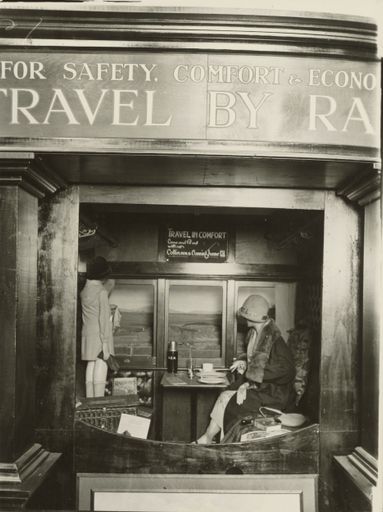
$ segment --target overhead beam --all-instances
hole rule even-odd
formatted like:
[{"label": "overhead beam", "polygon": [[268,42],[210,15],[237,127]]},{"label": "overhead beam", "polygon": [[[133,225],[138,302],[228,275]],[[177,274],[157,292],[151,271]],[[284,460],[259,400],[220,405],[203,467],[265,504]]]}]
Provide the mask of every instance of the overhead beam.
[{"label": "overhead beam", "polygon": [[119,186],[102,186],[80,185],[80,203],[116,204],[137,205],[168,206],[214,207],[227,208],[269,208],[315,210],[324,210],[324,204],[325,192],[316,190],[257,188],[240,188],[224,187],[220,188],[208,187],[167,187]]}]

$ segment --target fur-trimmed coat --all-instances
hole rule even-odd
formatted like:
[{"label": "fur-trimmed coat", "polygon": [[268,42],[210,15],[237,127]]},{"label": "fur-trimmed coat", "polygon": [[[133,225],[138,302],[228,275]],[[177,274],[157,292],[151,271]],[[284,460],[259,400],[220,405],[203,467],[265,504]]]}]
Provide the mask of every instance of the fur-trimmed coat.
[{"label": "fur-trimmed coat", "polygon": [[[272,319],[264,327],[255,343],[251,354],[245,354],[239,358],[247,360],[247,369],[245,375],[239,378],[229,389],[237,389],[242,383],[247,382],[256,386],[256,389],[251,388],[247,390],[246,400],[240,406],[236,402],[236,393],[230,400],[225,410],[224,419],[224,431],[226,432],[234,422],[241,418],[258,412],[260,406],[269,406],[284,411],[294,410],[295,398],[294,384],[295,374],[294,358],[291,351],[283,339],[280,330]],[[252,336],[254,330],[250,327],[246,340],[247,345]]]}]

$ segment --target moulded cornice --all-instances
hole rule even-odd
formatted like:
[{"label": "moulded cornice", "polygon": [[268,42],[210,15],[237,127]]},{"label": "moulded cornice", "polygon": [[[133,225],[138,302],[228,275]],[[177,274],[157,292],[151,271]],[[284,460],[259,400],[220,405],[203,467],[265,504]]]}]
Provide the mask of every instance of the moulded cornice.
[{"label": "moulded cornice", "polygon": [[21,510],[29,499],[50,471],[58,460],[61,454],[49,452],[42,448],[41,444],[35,443],[13,463],[0,463],[0,506],[1,510]]},{"label": "moulded cornice", "polygon": [[22,6],[10,8],[6,3],[6,8],[0,10],[0,44],[14,46],[77,47],[111,47],[165,49],[181,49],[215,51],[256,51],[280,53],[304,53],[366,59],[375,59],[377,52],[377,27],[372,19],[342,16],[319,15],[311,13],[277,13],[245,9],[207,9],[136,7],[112,8],[104,5],[99,8],[86,8],[83,4],[64,9],[49,7],[29,8]]},{"label": "moulded cornice", "polygon": [[35,157],[34,153],[8,153],[0,154],[0,186],[13,185],[19,186],[38,198],[42,198],[47,195],[54,193],[65,186],[65,181],[55,173],[46,167],[40,157]]},{"label": "moulded cornice", "polygon": [[337,189],[338,195],[348,199],[348,200],[361,206],[365,206],[375,200],[379,199],[381,195],[381,175],[380,164],[376,163],[373,171],[370,171],[347,182]]}]

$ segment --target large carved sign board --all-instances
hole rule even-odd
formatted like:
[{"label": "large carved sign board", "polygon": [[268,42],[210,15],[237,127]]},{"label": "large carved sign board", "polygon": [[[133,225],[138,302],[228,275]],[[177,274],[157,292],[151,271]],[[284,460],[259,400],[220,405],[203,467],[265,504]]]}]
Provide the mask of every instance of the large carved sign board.
[{"label": "large carved sign board", "polygon": [[146,152],[157,146],[182,149],[188,146],[207,152],[230,146],[229,152],[254,151],[257,147],[275,155],[281,147],[285,153],[313,152],[313,148],[326,146],[351,148],[364,157],[366,148],[378,148],[380,107],[379,63],[283,55],[155,52],[97,53],[72,53],[10,52],[4,51],[0,62],[0,149],[15,145],[19,147],[55,149],[59,138],[64,149],[71,150],[69,140],[82,140],[84,150],[90,140],[98,139],[93,148],[97,151],[105,150],[118,151],[119,145],[110,141],[140,141],[136,148]]}]

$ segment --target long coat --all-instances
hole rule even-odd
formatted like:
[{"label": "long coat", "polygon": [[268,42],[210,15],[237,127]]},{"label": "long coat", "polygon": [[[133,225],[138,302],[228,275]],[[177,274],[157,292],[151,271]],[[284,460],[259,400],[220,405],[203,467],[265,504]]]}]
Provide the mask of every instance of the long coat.
[{"label": "long coat", "polygon": [[[295,367],[292,353],[282,337],[279,329],[271,319],[264,327],[254,345],[252,353],[239,357],[247,360],[247,370],[244,376],[238,379],[229,389],[237,389],[242,383],[247,382],[257,385],[256,389],[248,389],[245,401],[240,406],[236,402],[236,393],[229,401],[224,414],[224,431],[226,432],[238,419],[258,412],[260,406],[269,406],[284,411],[293,410],[295,402],[294,380],[295,376]],[[252,327],[247,334],[247,344],[253,333]]]},{"label": "long coat", "polygon": [[108,297],[108,294],[101,281],[95,280],[87,280],[85,285],[80,294],[82,309],[82,335],[81,354],[82,360],[96,360],[97,356],[103,349],[103,345],[106,345],[110,353],[114,354],[111,314]]}]

